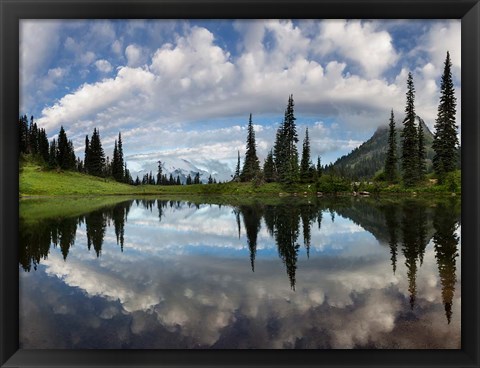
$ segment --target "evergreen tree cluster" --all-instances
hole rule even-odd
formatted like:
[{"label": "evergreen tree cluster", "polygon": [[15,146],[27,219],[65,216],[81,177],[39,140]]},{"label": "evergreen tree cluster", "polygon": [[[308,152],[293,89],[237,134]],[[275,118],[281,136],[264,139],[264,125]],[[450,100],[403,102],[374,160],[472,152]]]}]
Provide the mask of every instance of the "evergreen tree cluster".
[{"label": "evergreen tree cluster", "polygon": [[306,183],[315,182],[321,175],[322,168],[320,164],[320,157],[318,157],[318,163],[317,167],[311,162],[310,143],[308,128],[306,129],[302,152],[302,157],[300,162],[297,148],[298,138],[294,112],[294,104],[293,95],[290,95],[282,124],[278,128],[273,148],[269,152],[261,168],[256,150],[255,134],[252,121],[252,114],[250,114],[247,132],[246,149],[245,157],[242,169],[240,173],[240,155],[238,152],[238,159],[236,169],[232,181],[239,181],[246,182],[260,180],[267,182],[280,182],[285,184]]},{"label": "evergreen tree cluster", "polygon": [[19,128],[20,142],[19,140],[20,149],[20,153],[29,154],[36,156],[46,162],[48,162],[49,158],[49,144],[45,129],[41,128],[39,129],[32,116],[31,115],[30,124],[26,115],[20,117],[19,122],[20,127]]},{"label": "evergreen tree cluster", "polygon": [[[452,78],[450,54],[447,52],[441,83],[441,93],[432,147],[435,153],[432,160],[434,171],[440,184],[444,182],[447,173],[454,171],[457,167],[457,156],[459,144],[457,134],[458,127],[455,122],[456,108],[456,101]],[[405,114],[403,123],[402,140],[401,165],[403,182],[405,186],[410,187],[423,181],[426,175],[426,157],[425,138],[421,121],[416,125],[416,118],[414,101],[415,97],[415,91],[412,74],[408,73]],[[388,147],[384,170],[386,180],[393,182],[397,179],[396,164],[397,160],[396,145],[396,136],[394,116],[392,110],[389,127]]]},{"label": "evergreen tree cluster", "polygon": [[45,129],[38,127],[32,115],[29,122],[27,116],[24,115],[19,118],[19,140],[20,154],[31,155],[38,161],[51,169],[55,169],[76,171],[100,177],[113,177],[116,181],[134,185],[134,183],[123,156],[123,149],[121,137],[121,133],[119,133],[118,138],[115,142],[112,161],[110,163],[109,157],[105,158],[105,153],[102,147],[99,130],[94,129],[91,139],[86,134],[85,141],[84,161],[76,157],[73,142],[67,138],[67,134],[63,126],[61,126],[57,138],[53,138],[49,143]]},{"label": "evergreen tree cluster", "polygon": [[61,126],[57,139],[54,139],[49,143],[45,129],[38,127],[32,115],[29,123],[27,116],[24,115],[19,118],[19,140],[20,154],[32,155],[35,159],[51,168],[57,168],[63,170],[76,170],[79,164],[74,151],[73,141],[69,140],[63,126]]}]

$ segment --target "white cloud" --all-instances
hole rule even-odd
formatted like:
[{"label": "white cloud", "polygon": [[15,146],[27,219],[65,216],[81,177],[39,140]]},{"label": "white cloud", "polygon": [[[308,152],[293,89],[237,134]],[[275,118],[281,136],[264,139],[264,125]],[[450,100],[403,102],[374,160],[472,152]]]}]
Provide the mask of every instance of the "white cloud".
[{"label": "white cloud", "polygon": [[[277,115],[281,121],[289,94],[294,93],[296,114],[334,121],[342,126],[343,132],[355,137],[325,136],[321,131],[311,137],[320,152],[340,146],[346,148],[357,146],[359,132],[371,131],[388,121],[389,111],[393,107],[399,122],[403,119],[405,99],[406,67],[396,76],[382,77],[391,66],[400,64],[400,54],[393,47],[392,38],[381,22],[353,21],[298,22],[271,20],[267,21],[234,21],[234,27],[240,37],[235,54],[219,43],[212,31],[185,23],[180,34],[173,33],[171,23],[163,28],[170,30],[170,42],[157,43],[152,50],[138,40],[124,39],[128,33],[117,36],[108,23],[98,26],[104,40],[110,39],[107,48],[111,54],[124,52],[127,66],[118,67],[111,78],[81,85],[45,108],[39,121],[50,131],[57,131],[60,125],[68,121],[80,145],[87,128],[99,127],[109,143],[120,129],[125,136],[135,136],[135,151],[129,151],[128,143],[124,142],[127,154],[137,153],[139,146],[150,151],[179,152],[186,155],[210,155],[228,160],[235,159],[237,149],[244,149],[245,132],[217,135],[226,139],[223,143],[205,135],[193,133],[197,121],[217,121],[220,127],[228,124],[244,126],[250,111],[256,117]],[[426,50],[431,58],[414,70],[417,112],[432,128],[438,103],[438,82],[444,59],[437,34],[444,35],[453,57],[459,46],[459,26],[444,22],[425,36]],[[103,53],[68,36],[63,45],[75,52],[77,60],[105,72],[113,70]],[[275,136],[275,129],[265,129],[256,135],[260,154],[264,155]],[[131,35],[155,28],[155,23],[140,21],[131,26]],[[85,66],[79,73],[87,74],[89,69]],[[211,147],[205,147],[204,141],[212,142]],[[230,122],[221,125],[220,118]]]},{"label": "white cloud", "polygon": [[100,72],[107,73],[111,72],[113,68],[109,61],[102,59],[95,61],[95,65]]},{"label": "white cloud", "polygon": [[38,88],[37,81],[45,75],[45,69],[53,57],[59,43],[59,36],[58,31],[60,27],[59,23],[55,21],[45,20],[20,20],[20,48],[19,59],[20,75],[20,110],[25,112],[29,105],[33,104],[36,95],[30,91],[34,91]]},{"label": "white cloud", "polygon": [[111,47],[112,51],[116,54],[118,55],[121,54],[122,50],[122,42],[120,40],[116,40],[112,43]]},{"label": "white cloud", "polygon": [[317,52],[322,55],[338,53],[360,65],[368,77],[379,77],[387,68],[391,66],[397,61],[398,57],[392,43],[392,38],[388,32],[384,30],[378,30],[374,23],[366,21],[350,20],[327,20],[320,23],[320,33],[314,42],[317,46]]},{"label": "white cloud", "polygon": [[91,64],[95,59],[95,53],[91,51],[87,51],[81,55],[79,60],[82,65],[87,66]]},{"label": "white cloud", "polygon": [[452,64],[455,69],[456,78],[461,79],[459,74],[461,65],[461,24],[460,19],[456,21],[443,22],[438,24],[434,24],[430,29],[427,36],[427,40],[428,44],[426,46],[428,52],[430,53],[432,62],[435,66],[443,71],[443,67],[446,56],[446,52],[449,51],[450,53]]},{"label": "white cloud", "polygon": [[131,67],[137,67],[142,65],[145,59],[144,51],[143,51],[141,47],[137,46],[138,45],[131,44],[126,47],[125,51],[125,55],[127,59],[127,65]]}]

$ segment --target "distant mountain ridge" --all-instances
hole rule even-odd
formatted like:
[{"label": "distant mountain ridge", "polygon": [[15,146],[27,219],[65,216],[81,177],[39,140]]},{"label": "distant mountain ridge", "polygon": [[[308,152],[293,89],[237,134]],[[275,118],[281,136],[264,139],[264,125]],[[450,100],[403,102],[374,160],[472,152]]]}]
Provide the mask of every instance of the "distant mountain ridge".
[{"label": "distant mountain ridge", "polygon": [[[227,181],[231,180],[232,170],[228,164],[215,160],[189,160],[182,158],[169,158],[160,158],[162,165],[162,174],[166,174],[168,178],[171,173],[175,180],[179,176],[182,184],[184,185],[189,174],[193,179],[196,174],[199,173],[201,183],[207,183],[210,175],[217,181]],[[135,170],[131,170],[131,174],[134,179],[138,176],[141,180],[144,175],[151,172],[156,177],[158,170],[158,160],[154,161],[150,160],[141,163],[139,167]]]},{"label": "distant mountain ridge", "polygon": [[[388,138],[389,130],[388,126],[380,126],[375,132],[372,137],[353,150],[348,154],[341,157],[334,162],[333,167],[342,174],[353,178],[364,179],[371,178],[384,167],[388,145]],[[417,116],[416,119],[416,125],[421,124],[424,132],[426,153],[427,171],[432,167],[432,160],[434,153],[432,146],[434,136],[424,121],[424,120]],[[401,134],[403,130],[398,127],[400,124],[396,123],[397,152],[397,158],[401,157]]]}]

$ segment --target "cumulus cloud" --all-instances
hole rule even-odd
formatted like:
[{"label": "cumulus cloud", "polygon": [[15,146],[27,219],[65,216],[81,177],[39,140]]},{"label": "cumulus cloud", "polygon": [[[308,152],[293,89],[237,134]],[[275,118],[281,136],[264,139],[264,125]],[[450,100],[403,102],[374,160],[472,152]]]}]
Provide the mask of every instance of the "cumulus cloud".
[{"label": "cumulus cloud", "polygon": [[[298,102],[298,111],[305,113],[320,113],[324,115],[336,115],[353,104],[353,111],[356,103],[371,113],[377,113],[392,100],[398,100],[399,88],[380,80],[368,80],[345,73],[346,64],[333,61],[323,66],[316,61],[308,59],[304,54],[309,42],[291,22],[271,22],[264,27],[275,36],[279,44],[272,50],[251,51],[252,46],[233,63],[229,53],[216,45],[213,34],[205,28],[193,27],[186,36],[178,38],[175,44],[165,44],[154,53],[147,72],[152,75],[144,84],[144,90],[156,89],[156,101],[147,100],[139,101],[145,114],[158,112],[165,122],[184,122],[223,116],[233,116],[245,113],[245,109],[263,113],[277,111],[281,113],[288,91],[293,92]],[[129,45],[125,51],[129,66],[134,67],[142,63],[143,52],[137,45]],[[104,85],[98,81],[97,88],[109,89],[108,82]],[[86,106],[83,116],[91,115],[93,111]],[[291,40],[293,46],[285,47],[285,40]],[[89,86],[83,86],[72,95],[83,93],[82,89]],[[367,92],[371,97],[359,100]],[[59,104],[55,108],[66,109]],[[168,106],[167,110],[160,107]],[[124,115],[129,113],[123,110]]]},{"label": "cumulus cloud", "polygon": [[[438,102],[439,81],[446,47],[450,49],[459,81],[460,23],[444,21],[428,24],[412,50],[395,50],[394,36],[382,22],[348,20],[306,21],[271,20],[265,21],[233,21],[232,26],[238,37],[236,44],[225,43],[215,32],[205,26],[184,23],[178,28],[171,22],[138,21],[126,24],[125,33],[116,32],[111,22],[99,23],[96,27],[99,36],[97,41],[90,30],[82,39],[79,35],[64,37],[64,46],[74,54],[84,76],[93,68],[105,73],[113,72],[111,78],[79,84],[44,108],[38,122],[50,132],[56,132],[67,120],[77,149],[81,146],[86,126],[90,131],[95,126],[100,128],[108,149],[120,129],[123,135],[134,137],[136,142],[130,146],[125,140],[125,154],[135,155],[139,146],[159,154],[212,155],[229,163],[235,159],[236,151],[244,149],[244,131],[223,135],[222,129],[229,126],[245,126],[242,120],[251,112],[260,119],[277,116],[269,122],[280,123],[288,95],[294,94],[299,125],[306,115],[341,125],[344,137],[318,134],[311,136],[317,155],[336,149],[335,154],[343,154],[367,138],[366,133],[388,122],[389,110],[393,108],[400,122],[403,118],[405,101],[406,75],[412,65],[408,65],[406,53],[422,55],[412,69],[416,88],[416,105],[418,113],[432,129]],[[260,155],[264,156],[273,142],[276,130],[267,128],[257,134]],[[139,34],[153,37],[155,29],[160,36],[155,44],[142,44]],[[215,121],[216,128],[197,128],[198,122]],[[223,143],[214,137],[217,133],[227,140]],[[114,72],[112,64],[120,65]],[[458,102],[460,107],[460,94],[458,89]],[[201,131],[212,133],[209,137]],[[200,130],[196,137],[193,130]],[[50,83],[50,89],[58,85]]]},{"label": "cumulus cloud", "polygon": [[125,52],[125,56],[127,59],[127,65],[131,67],[136,67],[141,66],[145,59],[144,50],[143,52],[142,48],[137,45],[131,44],[126,47]]},{"label": "cumulus cloud", "polygon": [[320,23],[320,30],[318,38],[314,41],[316,45],[316,51],[322,55],[331,54],[339,54],[361,66],[367,77],[380,77],[385,70],[393,65],[398,59],[398,55],[393,46],[392,38],[387,31],[377,29],[374,23],[356,20],[327,20]]},{"label": "cumulus cloud", "polygon": [[109,61],[102,59],[95,61],[95,65],[100,72],[107,73],[111,72],[113,68]]}]

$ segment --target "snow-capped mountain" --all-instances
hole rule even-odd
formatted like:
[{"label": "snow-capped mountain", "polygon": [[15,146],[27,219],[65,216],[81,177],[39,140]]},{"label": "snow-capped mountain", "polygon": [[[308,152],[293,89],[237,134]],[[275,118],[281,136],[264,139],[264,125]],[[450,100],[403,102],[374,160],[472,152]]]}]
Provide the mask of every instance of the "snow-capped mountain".
[{"label": "snow-capped mountain", "polygon": [[145,174],[151,172],[156,177],[158,170],[158,160],[162,161],[162,174],[169,176],[171,173],[175,179],[179,175],[182,183],[185,183],[187,177],[189,174],[192,178],[199,172],[201,182],[206,183],[210,175],[217,181],[227,181],[231,180],[234,169],[232,168],[230,163],[222,162],[215,160],[202,159],[196,160],[189,160],[182,158],[174,158],[168,157],[163,159],[161,158],[153,160],[151,157],[147,158],[139,156],[134,156],[130,157],[126,157],[127,166],[134,180],[137,176],[141,179]]}]

